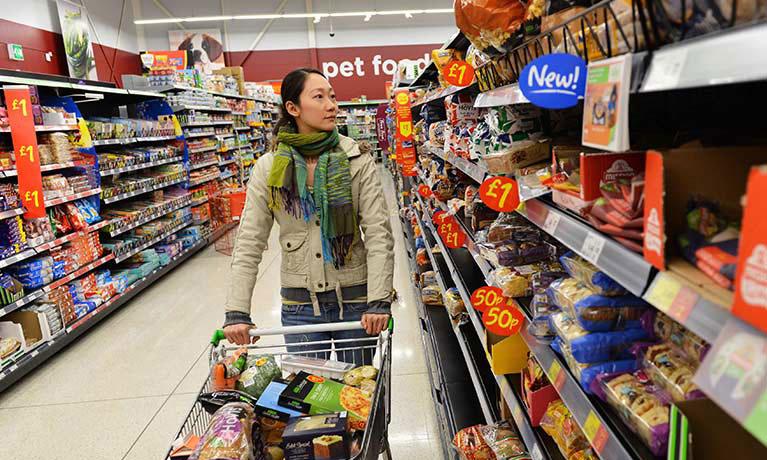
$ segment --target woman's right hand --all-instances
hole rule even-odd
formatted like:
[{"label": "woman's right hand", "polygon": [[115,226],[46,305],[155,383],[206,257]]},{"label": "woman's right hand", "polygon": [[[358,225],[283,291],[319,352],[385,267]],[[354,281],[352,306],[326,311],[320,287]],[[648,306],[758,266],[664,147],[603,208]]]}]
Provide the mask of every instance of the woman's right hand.
[{"label": "woman's right hand", "polygon": [[251,337],[249,334],[250,329],[255,329],[256,327],[249,324],[241,323],[239,324],[234,324],[224,327],[224,333],[227,340],[231,343],[239,345],[247,345],[253,343],[255,343],[261,338],[257,336]]}]

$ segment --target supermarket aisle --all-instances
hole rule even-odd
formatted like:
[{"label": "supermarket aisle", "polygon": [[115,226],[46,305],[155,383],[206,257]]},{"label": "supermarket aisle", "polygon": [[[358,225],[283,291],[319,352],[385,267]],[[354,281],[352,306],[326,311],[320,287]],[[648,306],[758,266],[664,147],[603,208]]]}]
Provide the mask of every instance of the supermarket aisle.
[{"label": "supermarket aisle", "polygon": [[[0,397],[0,458],[46,459],[133,460],[162,459],[207,375],[208,364],[205,349],[212,330],[221,325],[229,258],[208,247],[109,317],[83,337]],[[395,287],[402,298],[392,307],[397,322],[393,359],[393,412],[390,436],[394,458],[440,458],[438,436],[417,320],[417,316],[391,178],[381,170],[390,207],[396,242]],[[279,256],[276,235],[273,231],[269,250],[264,256],[254,297],[253,316],[258,326],[279,326]]]}]

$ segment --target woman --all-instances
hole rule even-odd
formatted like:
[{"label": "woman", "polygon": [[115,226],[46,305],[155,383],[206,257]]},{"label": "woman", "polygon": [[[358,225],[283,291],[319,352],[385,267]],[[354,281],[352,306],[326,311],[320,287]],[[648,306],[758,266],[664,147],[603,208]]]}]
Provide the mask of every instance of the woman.
[{"label": "woman", "polygon": [[[282,82],[281,117],[275,128],[277,148],[259,159],[253,169],[231,263],[231,273],[224,328],[227,340],[240,345],[252,343],[248,333],[254,326],[250,317],[251,298],[259,266],[274,220],[279,224],[282,259],[281,274],[282,324],[286,326],[360,320],[364,330],[330,333],[285,336],[288,343],[335,339],[359,338],[377,334],[389,324],[393,271],[393,241],[388,214],[375,164],[371,156],[361,154],[355,141],[338,134],[336,127],[337,104],[333,88],[319,71],[305,68],[290,72]],[[360,346],[352,343],[336,344],[336,348]],[[356,353],[352,360],[358,364],[363,359]]]}]

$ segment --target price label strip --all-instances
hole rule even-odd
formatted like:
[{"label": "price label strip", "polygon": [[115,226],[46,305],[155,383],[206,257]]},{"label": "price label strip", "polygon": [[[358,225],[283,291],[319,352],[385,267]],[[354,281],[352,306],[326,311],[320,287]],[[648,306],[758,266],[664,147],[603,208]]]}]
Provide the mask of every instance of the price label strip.
[{"label": "price label strip", "polygon": [[592,447],[601,455],[604,449],[608,439],[608,433],[602,423],[596,415],[593,410],[590,410],[583,426],[583,430]]},{"label": "price label strip", "polygon": [[548,234],[554,235],[561,219],[561,215],[553,211],[549,211],[544,222],[543,228]]},{"label": "price label strip", "polygon": [[592,232],[588,232],[586,237],[583,242],[581,249],[581,255],[593,264],[597,265],[597,262],[605,244],[605,239],[602,237]]},{"label": "price label strip", "polygon": [[566,375],[558,361],[555,359],[549,368],[548,374],[551,381],[554,386],[558,392],[561,391],[565,381]]},{"label": "price label strip", "polygon": [[36,132],[31,107],[29,87],[6,87],[4,91],[16,160],[16,167],[18,175],[19,195],[22,201],[22,205],[27,211],[24,216],[28,218],[36,218],[45,217],[45,209]]}]

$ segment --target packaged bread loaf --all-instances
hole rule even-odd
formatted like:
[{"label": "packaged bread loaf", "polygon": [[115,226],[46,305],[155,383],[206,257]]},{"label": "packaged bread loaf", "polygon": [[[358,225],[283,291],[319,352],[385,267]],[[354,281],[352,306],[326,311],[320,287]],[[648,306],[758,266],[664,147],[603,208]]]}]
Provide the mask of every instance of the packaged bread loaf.
[{"label": "packaged bread loaf", "polygon": [[595,293],[607,296],[617,296],[627,294],[627,291],[619,284],[592,264],[587,261],[573,251],[569,251],[560,257],[560,261],[570,276],[588,285]]},{"label": "packaged bread loaf", "polygon": [[188,460],[216,460],[220,459],[233,460],[255,460],[252,432],[255,415],[252,405],[242,402],[233,402],[223,406],[215,412],[192,455]]},{"label": "packaged bread loaf", "polygon": [[602,374],[606,374],[632,372],[639,368],[636,358],[624,359],[618,359],[609,361],[594,363],[581,363],[576,361],[568,344],[562,341],[558,336],[552,343],[551,346],[556,352],[563,356],[568,367],[576,378],[583,389],[588,393],[593,393],[593,383],[598,376]]},{"label": "packaged bread loaf", "polygon": [[556,333],[569,347],[575,360],[581,363],[597,363],[629,358],[633,358],[628,349],[629,344],[649,338],[647,332],[641,328],[607,332],[589,332],[582,328],[578,322],[569,317],[563,312],[550,315],[551,326]]},{"label": "packaged bread loaf", "polygon": [[576,319],[584,329],[595,332],[635,328],[641,327],[641,319],[647,310],[648,306],[646,302],[636,296],[630,295],[612,297],[596,294],[587,284],[580,282],[574,278],[563,278],[551,283],[547,292],[552,301],[572,317]]},{"label": "packaged bread loaf", "polygon": [[684,353],[692,364],[699,365],[702,361],[711,346],[701,338],[681,325],[662,313],[658,312],[655,317],[653,325],[653,330],[657,339],[667,343],[674,348]]},{"label": "packaged bread loaf", "polygon": [[508,297],[519,297],[533,295],[531,281],[534,276],[554,278],[565,275],[559,263],[552,261],[545,261],[532,264],[509,267],[502,266],[493,271],[491,275],[494,280],[496,285],[503,289],[503,294]]},{"label": "packaged bread loaf", "polygon": [[444,296],[444,303],[450,317],[454,323],[458,322],[462,313],[466,310],[463,300],[457,288],[453,287],[447,290]]},{"label": "packaged bread loaf", "polygon": [[553,438],[565,458],[568,458],[575,453],[589,447],[589,444],[582,431],[571,412],[559,398],[549,403],[549,404],[543,416],[540,421],[540,426],[547,434]]}]

